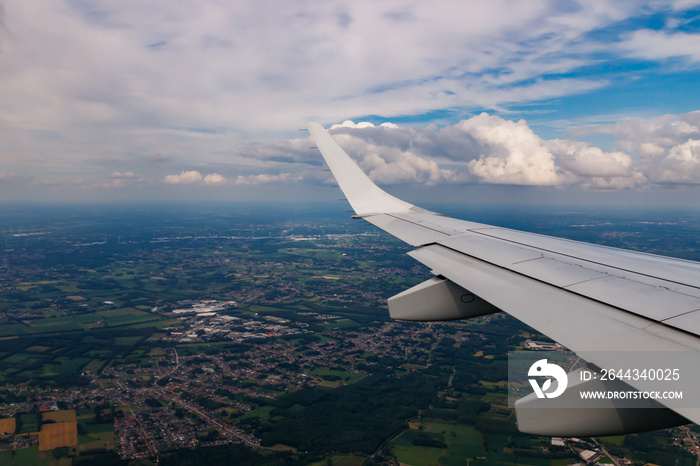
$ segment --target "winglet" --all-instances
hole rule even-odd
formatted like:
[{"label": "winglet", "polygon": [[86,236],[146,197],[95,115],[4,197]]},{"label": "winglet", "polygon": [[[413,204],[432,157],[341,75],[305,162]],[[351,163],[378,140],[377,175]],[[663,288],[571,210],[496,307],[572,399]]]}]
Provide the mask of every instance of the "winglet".
[{"label": "winglet", "polygon": [[359,217],[374,214],[407,212],[414,206],[387,193],[374,184],[369,178],[320,124],[313,122],[306,122],[306,126],[338,183],[345,196]]}]

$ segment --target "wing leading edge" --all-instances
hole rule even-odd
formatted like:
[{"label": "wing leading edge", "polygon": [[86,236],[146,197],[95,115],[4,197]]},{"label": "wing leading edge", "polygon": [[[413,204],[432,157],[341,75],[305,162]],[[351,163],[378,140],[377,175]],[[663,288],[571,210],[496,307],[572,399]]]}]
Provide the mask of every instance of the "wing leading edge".
[{"label": "wing leading edge", "polygon": [[[424,283],[389,300],[390,316],[406,320],[448,320],[475,316],[502,310],[561,343],[598,368],[641,367],[647,362],[649,351],[670,355],[685,354],[688,361],[696,361],[700,348],[700,263],[533,234],[446,217],[399,200],[378,188],[318,123],[307,123],[307,127],[346,197],[358,216],[417,248],[408,254],[430,268],[438,278]],[[608,410],[538,409],[525,398],[516,404],[519,429],[545,435],[607,435],[656,429],[691,422],[700,423],[700,410],[686,400],[664,400],[665,409],[624,409],[613,403]],[[655,391],[663,388],[657,380],[626,381],[632,390]],[[464,296],[471,296],[469,305],[463,305]],[[694,362],[685,371],[697,372]]]}]

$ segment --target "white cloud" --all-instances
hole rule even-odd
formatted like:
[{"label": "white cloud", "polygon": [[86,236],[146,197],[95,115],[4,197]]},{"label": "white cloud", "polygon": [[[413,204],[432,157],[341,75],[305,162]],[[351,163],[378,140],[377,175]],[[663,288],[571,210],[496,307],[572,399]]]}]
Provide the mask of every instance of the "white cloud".
[{"label": "white cloud", "polygon": [[541,139],[532,131],[524,120],[516,122],[504,120],[498,117],[483,113],[478,116],[458,123],[459,128],[463,131],[470,134],[478,142],[488,148],[488,152],[479,154],[478,159],[469,161],[469,171],[487,183],[528,185],[556,185],[559,180],[553,155]]},{"label": "white cloud", "polygon": [[687,142],[673,146],[667,155],[652,169],[648,169],[649,176],[654,182],[661,183],[700,184],[700,140],[688,140]]},{"label": "white cloud", "polygon": [[[143,178],[130,171],[124,172],[114,171],[110,176],[112,181],[108,183],[103,184],[103,186],[108,187],[115,187],[134,186],[140,184],[143,180]],[[76,184],[84,184],[85,182],[81,177]]]},{"label": "white cloud", "polygon": [[[310,117],[336,121],[349,115],[400,115],[466,106],[494,107],[588,91],[606,85],[604,78],[541,79],[544,75],[566,73],[595,60],[587,57],[606,46],[583,41],[585,34],[637,13],[638,5],[589,1],[572,8],[562,8],[543,0],[521,3],[503,0],[470,2],[447,0],[434,4],[390,0],[379,5],[364,1],[339,4],[317,0],[306,2],[270,1],[263,10],[256,2],[185,1],[174,6],[169,0],[69,2],[35,0],[7,3],[4,19],[12,37],[3,39],[3,74],[0,78],[0,125],[13,129],[12,140],[22,144],[27,152],[51,152],[68,159],[76,152],[54,138],[60,136],[85,149],[99,146],[100,154],[147,153],[186,154],[193,139],[211,155],[250,134],[261,135],[288,130]],[[30,131],[41,131],[40,137],[28,138]]]},{"label": "white cloud", "polygon": [[213,174],[209,174],[204,177],[204,182],[207,184],[221,184],[226,182],[226,179],[222,176],[216,173],[211,173]]},{"label": "white cloud", "polygon": [[700,62],[700,34],[692,34],[680,32],[672,33],[650,30],[640,30],[632,33],[627,39],[620,43],[619,48],[628,52],[633,56],[651,60],[661,60],[674,57],[683,57],[694,62]]},{"label": "white cloud", "polygon": [[197,184],[202,183],[210,185],[222,184],[226,182],[226,179],[221,175],[217,173],[211,173],[204,176],[197,170],[185,171],[183,169],[179,175],[167,175],[164,179],[165,183],[172,184]]},{"label": "white cloud", "polygon": [[246,176],[240,175],[235,179],[235,184],[240,185],[254,185],[272,183],[282,183],[290,181],[293,177],[288,173],[280,173],[282,174],[274,175],[267,174],[249,175]]},{"label": "white cloud", "polygon": [[602,127],[599,132],[605,132],[616,136],[622,139],[633,140],[640,140],[653,141],[659,144],[666,145],[674,145],[683,141],[689,138],[700,138],[700,111],[696,111],[690,113],[678,115],[671,115],[669,114],[647,120],[637,119],[631,119],[619,122],[612,126]]},{"label": "white cloud", "polygon": [[[332,130],[340,128],[357,128],[359,129],[375,127],[374,123],[368,122],[361,122],[355,123],[351,120],[346,120],[341,124],[334,124],[329,128]],[[391,128],[399,128],[398,125],[388,122],[386,122],[379,125],[380,127]]]},{"label": "white cloud", "polygon": [[[345,2],[270,0],[263,9],[257,2],[96,0],[91,2],[34,0],[27,2],[4,2],[0,84],[0,136],[4,170],[14,169],[22,176],[52,170],[47,179],[104,178],[103,166],[122,174],[108,181],[145,179],[144,184],[223,183],[256,183],[288,173],[290,182],[319,161],[304,138],[268,144],[309,118],[327,122],[359,115],[400,116],[457,112],[475,108],[498,109],[587,92],[609,85],[605,76],[577,74],[581,67],[599,64],[600,57],[658,59],[684,56],[683,62],[698,62],[697,35],[668,31],[679,24],[671,20],[663,32],[643,30],[629,33],[617,46],[591,38],[590,32],[630,26],[629,18],[688,7],[684,4],[591,1],[565,4],[543,0],[526,2],[446,0],[436,3],[393,0]],[[695,138],[692,121],[682,121],[687,138],[643,142],[608,153],[591,147],[539,140],[526,124],[486,118],[466,129],[453,124],[438,130],[347,122],[333,127],[337,135],[362,130],[369,145],[349,140],[374,179],[387,183],[483,182],[546,185],[590,183],[592,178],[638,179],[637,161],[627,162],[624,154],[635,152],[645,164],[667,156],[674,146]],[[225,175],[195,171],[168,174],[185,167],[213,167]],[[259,179],[227,174],[234,173],[280,173]],[[139,174],[125,178],[125,167]],[[148,168],[133,161],[154,161]]]},{"label": "white cloud", "polygon": [[[403,184],[480,183],[540,186],[576,186],[593,189],[619,189],[643,187],[655,184],[700,183],[700,174],[695,167],[697,147],[692,141],[700,141],[700,111],[676,116],[668,115],[648,120],[630,120],[578,131],[582,134],[604,133],[627,139],[619,139],[616,150],[604,150],[586,142],[567,139],[546,140],[535,134],[526,121],[513,121],[484,113],[452,125],[443,127],[409,128],[391,124],[376,126],[370,123],[346,121],[333,127],[331,134],[374,181],[381,185]],[[239,148],[240,154],[247,148],[259,157],[269,161],[270,167],[285,167],[281,174],[239,176],[235,182],[239,184],[257,184],[275,181],[320,180],[308,167],[311,162],[321,160],[309,139],[295,139],[267,144],[257,144]]]},{"label": "white cloud", "polygon": [[374,181],[383,184],[410,183],[434,184],[484,182],[482,183],[543,186],[576,185],[604,189],[632,187],[644,181],[635,170],[632,158],[622,151],[604,151],[585,142],[559,139],[545,140],[536,135],[524,120],[512,121],[483,113],[454,125],[441,128],[431,127],[420,129],[399,127],[395,125],[385,128],[347,122],[332,131],[337,140],[347,151],[356,157],[360,165]]},{"label": "white cloud", "polygon": [[199,171],[183,171],[178,175],[167,175],[164,182],[172,184],[189,184],[198,182],[202,181],[203,178]]},{"label": "white cloud", "polygon": [[700,143],[700,111],[677,115],[666,115],[649,119],[632,119],[609,125],[603,125],[578,131],[582,134],[608,134],[620,138],[616,145],[626,152],[637,156],[633,160],[633,169],[645,176],[648,182],[662,184],[700,184],[700,169],[698,169],[698,147]]},{"label": "white cloud", "polygon": [[576,175],[595,177],[626,177],[631,175],[632,158],[627,154],[619,151],[607,152],[583,142],[564,140],[552,140],[545,143],[556,156],[560,166]]}]

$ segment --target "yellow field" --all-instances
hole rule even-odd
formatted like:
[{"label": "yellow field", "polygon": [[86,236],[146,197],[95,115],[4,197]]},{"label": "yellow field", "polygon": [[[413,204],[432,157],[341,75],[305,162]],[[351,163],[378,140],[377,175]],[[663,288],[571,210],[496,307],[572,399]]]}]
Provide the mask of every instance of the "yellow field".
[{"label": "yellow field", "polygon": [[413,370],[423,370],[428,368],[428,366],[413,364],[406,363],[401,366],[402,369]]},{"label": "yellow field", "polygon": [[479,380],[479,383],[487,387],[492,387],[497,386],[501,388],[507,388],[508,386],[508,382],[506,381],[492,382],[489,381]]},{"label": "yellow field", "polygon": [[282,444],[277,444],[269,448],[273,449],[271,450],[280,451],[288,451],[296,453],[298,450],[294,447]]},{"label": "yellow field", "polygon": [[329,381],[323,380],[317,383],[318,387],[319,386],[331,388],[336,388],[342,385],[342,381]]},{"label": "yellow field", "polygon": [[418,430],[429,429],[430,427],[429,425],[421,422],[413,421],[409,421],[408,424],[409,424],[409,428],[413,430]]},{"label": "yellow field", "polygon": [[62,422],[42,425],[41,430],[39,433],[39,451],[51,450],[58,447],[71,446],[77,445],[77,422],[73,421],[71,422]]},{"label": "yellow field", "polygon": [[72,295],[70,296],[66,296],[66,299],[69,299],[74,301],[85,300],[85,298],[81,296],[77,295]]},{"label": "yellow field", "polygon": [[68,422],[76,422],[76,414],[75,410],[60,410],[58,411],[52,411],[46,412],[42,414],[42,422],[53,421],[57,423]]},{"label": "yellow field", "polygon": [[26,351],[31,352],[43,352],[51,348],[44,346],[32,346],[28,348],[27,347]]},{"label": "yellow field", "polygon": [[0,434],[10,433],[14,433],[16,428],[15,422],[15,418],[3,418],[5,419],[0,419]]}]

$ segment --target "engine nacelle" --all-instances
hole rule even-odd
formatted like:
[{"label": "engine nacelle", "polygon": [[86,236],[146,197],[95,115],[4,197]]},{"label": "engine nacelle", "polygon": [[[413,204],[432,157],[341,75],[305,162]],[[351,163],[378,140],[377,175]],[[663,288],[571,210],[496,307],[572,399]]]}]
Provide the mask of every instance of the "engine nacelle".
[{"label": "engine nacelle", "polygon": [[627,392],[636,390],[620,380],[607,380],[593,379],[584,381],[580,375],[582,368],[568,374],[567,387],[563,394],[554,399],[538,398],[534,392],[516,401],[515,408],[518,428],[521,432],[545,436],[570,437],[585,437],[618,435],[662,429],[690,423],[687,419],[652,400],[609,399],[603,400],[595,400],[595,407],[585,407],[580,394],[583,391]]},{"label": "engine nacelle", "polygon": [[499,309],[460,286],[442,277],[434,277],[388,299],[388,305],[390,317],[397,320],[416,321],[441,321],[456,320],[486,315],[501,311]]}]

